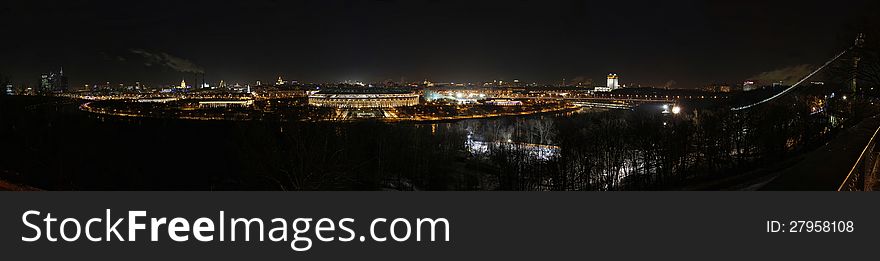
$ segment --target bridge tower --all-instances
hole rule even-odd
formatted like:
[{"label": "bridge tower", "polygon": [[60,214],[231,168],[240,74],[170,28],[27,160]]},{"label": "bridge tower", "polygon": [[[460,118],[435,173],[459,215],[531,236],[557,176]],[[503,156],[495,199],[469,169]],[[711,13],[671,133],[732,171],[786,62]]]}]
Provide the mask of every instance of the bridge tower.
[{"label": "bridge tower", "polygon": [[854,50],[853,67],[852,73],[851,84],[852,92],[855,93],[859,90],[857,90],[858,66],[861,58],[860,53],[862,48],[864,44],[864,37],[865,37],[864,33],[859,33],[859,34],[855,41],[853,46]]}]

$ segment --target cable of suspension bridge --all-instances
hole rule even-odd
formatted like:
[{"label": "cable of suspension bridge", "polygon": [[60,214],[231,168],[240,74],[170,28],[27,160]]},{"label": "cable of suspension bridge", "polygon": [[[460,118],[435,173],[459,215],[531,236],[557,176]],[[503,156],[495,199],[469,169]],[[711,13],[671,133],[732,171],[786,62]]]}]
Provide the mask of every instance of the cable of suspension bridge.
[{"label": "cable of suspension bridge", "polygon": [[795,84],[772,96],[757,102],[748,105],[737,107],[731,108],[732,111],[738,111],[748,109],[761,104],[771,101],[784,95],[794,89],[817,73],[842,56],[846,53],[854,49],[857,45],[853,45],[835,56],[826,62],[821,66],[805,77],[801,79]]}]

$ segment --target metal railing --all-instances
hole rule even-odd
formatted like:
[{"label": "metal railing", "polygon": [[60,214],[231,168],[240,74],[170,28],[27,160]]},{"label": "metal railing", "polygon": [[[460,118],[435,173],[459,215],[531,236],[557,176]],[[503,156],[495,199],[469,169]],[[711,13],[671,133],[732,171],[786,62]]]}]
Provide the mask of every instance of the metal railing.
[{"label": "metal railing", "polygon": [[838,191],[871,191],[878,186],[878,170],[880,170],[880,147],[877,146],[877,137],[880,132],[880,127],[878,127],[861,153],[857,161],[853,166],[848,174],[837,190]]}]

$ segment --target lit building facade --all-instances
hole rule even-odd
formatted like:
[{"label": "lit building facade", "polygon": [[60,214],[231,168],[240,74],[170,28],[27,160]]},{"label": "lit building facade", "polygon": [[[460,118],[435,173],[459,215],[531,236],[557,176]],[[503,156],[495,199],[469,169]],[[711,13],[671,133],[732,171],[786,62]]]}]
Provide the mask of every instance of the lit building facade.
[{"label": "lit building facade", "polygon": [[224,100],[222,101],[199,101],[199,107],[204,108],[218,108],[237,107],[241,108],[244,107],[249,107],[253,105],[253,100]]},{"label": "lit building facade", "polygon": [[493,99],[495,100],[491,100],[485,101],[485,104],[489,105],[504,106],[517,106],[522,105],[522,101],[503,99]]},{"label": "lit building facade", "polygon": [[611,90],[615,90],[620,88],[619,81],[619,76],[616,74],[609,74],[607,77],[607,83],[606,87],[610,89]]},{"label": "lit building facade", "polygon": [[337,90],[323,91],[309,95],[309,105],[323,107],[346,108],[386,108],[397,107],[414,106],[419,104],[419,95],[411,92],[384,90],[380,89],[376,90],[363,89],[359,90]]},{"label": "lit building facade", "polygon": [[608,87],[596,86],[593,91],[596,92],[608,92],[612,91],[612,89]]}]

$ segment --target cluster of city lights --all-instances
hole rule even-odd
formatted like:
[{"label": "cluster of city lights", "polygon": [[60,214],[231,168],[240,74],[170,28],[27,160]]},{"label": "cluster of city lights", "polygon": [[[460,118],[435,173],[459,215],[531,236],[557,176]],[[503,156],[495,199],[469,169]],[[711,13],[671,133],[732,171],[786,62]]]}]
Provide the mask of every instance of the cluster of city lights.
[{"label": "cluster of city lights", "polygon": [[662,105],[662,107],[663,110],[662,113],[667,114],[671,113],[674,114],[679,114],[681,111],[681,107],[677,105],[671,105],[666,104]]}]

